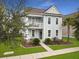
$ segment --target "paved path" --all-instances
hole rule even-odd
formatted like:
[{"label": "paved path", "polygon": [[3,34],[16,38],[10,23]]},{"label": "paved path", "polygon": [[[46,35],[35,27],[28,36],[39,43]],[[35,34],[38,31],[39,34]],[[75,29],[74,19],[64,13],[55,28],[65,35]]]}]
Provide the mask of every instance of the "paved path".
[{"label": "paved path", "polygon": [[40,45],[49,52],[53,52],[53,49],[49,48],[48,46],[41,42],[40,41]]},{"label": "paved path", "polygon": [[[68,53],[79,51],[79,47],[71,48],[64,49],[58,50],[52,51],[54,50],[50,51],[48,50],[52,50],[48,48],[47,50],[46,47],[45,45],[43,46],[47,51],[45,52],[35,53],[26,55],[16,56],[8,57],[4,58],[0,58],[1,59],[35,59],[47,57],[52,56],[63,54]],[[42,45],[43,45],[43,44],[42,43]],[[44,47],[44,46],[45,46],[45,47]]]}]

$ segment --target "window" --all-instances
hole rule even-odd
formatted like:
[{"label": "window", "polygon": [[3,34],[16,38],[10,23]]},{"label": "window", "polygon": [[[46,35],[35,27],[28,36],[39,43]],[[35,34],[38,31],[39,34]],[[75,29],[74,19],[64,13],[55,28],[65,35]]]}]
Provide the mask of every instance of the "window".
[{"label": "window", "polygon": [[51,30],[48,30],[48,37],[52,36],[51,35]]},{"label": "window", "polygon": [[35,35],[34,33],[36,32],[33,30],[32,31],[32,37],[36,36]]},{"label": "window", "polygon": [[58,36],[58,30],[56,30],[56,36]]},{"label": "window", "polygon": [[51,24],[51,18],[48,18],[48,24]]},{"label": "window", "polygon": [[58,18],[56,18],[56,24],[58,24]]}]

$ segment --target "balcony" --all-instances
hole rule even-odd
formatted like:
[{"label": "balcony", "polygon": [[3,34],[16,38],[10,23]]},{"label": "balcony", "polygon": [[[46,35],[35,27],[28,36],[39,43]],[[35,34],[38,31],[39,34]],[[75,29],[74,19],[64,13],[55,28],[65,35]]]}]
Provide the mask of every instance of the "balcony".
[{"label": "balcony", "polygon": [[43,29],[43,23],[29,23],[30,26],[28,27],[31,29]]},{"label": "balcony", "polygon": [[30,16],[26,18],[25,18],[24,22],[27,27],[31,29],[43,29],[43,17]]}]

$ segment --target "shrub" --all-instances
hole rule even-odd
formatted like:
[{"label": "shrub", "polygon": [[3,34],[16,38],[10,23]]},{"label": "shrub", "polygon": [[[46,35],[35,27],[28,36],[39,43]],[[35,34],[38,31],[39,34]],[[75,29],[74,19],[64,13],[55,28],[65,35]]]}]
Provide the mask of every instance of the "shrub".
[{"label": "shrub", "polygon": [[55,37],[54,36],[53,41],[57,41],[57,37]]},{"label": "shrub", "polygon": [[32,39],[33,46],[34,45],[39,45],[40,40],[37,38],[36,38]]},{"label": "shrub", "polygon": [[52,42],[50,38],[46,38],[44,43],[47,44],[51,44],[51,42]]},{"label": "shrub", "polygon": [[53,41],[59,41],[59,40],[56,36],[55,38],[54,36]]}]

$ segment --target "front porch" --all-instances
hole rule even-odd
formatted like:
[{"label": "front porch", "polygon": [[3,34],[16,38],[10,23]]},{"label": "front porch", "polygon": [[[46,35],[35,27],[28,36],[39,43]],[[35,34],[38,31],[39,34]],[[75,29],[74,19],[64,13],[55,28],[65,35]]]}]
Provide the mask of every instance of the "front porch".
[{"label": "front porch", "polygon": [[28,32],[27,30],[24,36],[25,39],[27,40],[31,39],[36,38],[42,39],[43,37],[43,29],[28,29]]}]

